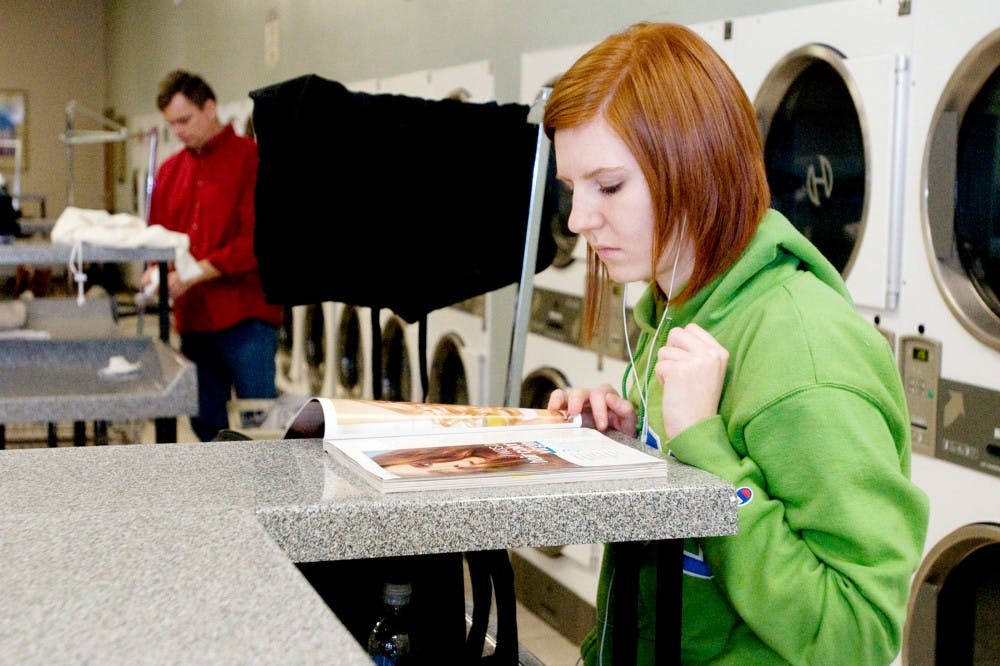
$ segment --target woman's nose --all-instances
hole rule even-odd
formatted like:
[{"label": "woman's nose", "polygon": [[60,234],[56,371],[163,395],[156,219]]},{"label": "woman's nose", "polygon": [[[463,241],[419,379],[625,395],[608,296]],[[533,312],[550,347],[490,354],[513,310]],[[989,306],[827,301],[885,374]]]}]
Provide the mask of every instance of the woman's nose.
[{"label": "woman's nose", "polygon": [[574,233],[579,234],[599,226],[601,221],[600,213],[596,210],[574,199],[567,223],[568,229]]}]

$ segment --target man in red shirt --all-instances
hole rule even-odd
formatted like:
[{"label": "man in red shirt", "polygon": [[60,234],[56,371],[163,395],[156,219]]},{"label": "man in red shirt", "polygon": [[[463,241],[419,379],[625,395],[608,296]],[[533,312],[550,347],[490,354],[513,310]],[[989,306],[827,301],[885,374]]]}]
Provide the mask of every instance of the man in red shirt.
[{"label": "man in red shirt", "polygon": [[[186,147],[165,161],[158,171],[151,200],[149,222],[189,235],[191,252],[202,273],[184,282],[174,269],[166,277],[173,304],[174,322],[181,339],[181,352],[196,364],[199,389],[199,415],[191,420],[194,431],[205,442],[228,426],[227,403],[234,387],[238,398],[276,398],[275,361],[282,308],[265,302],[254,247],[254,196],[258,158],[254,141],[236,135],[231,125],[223,125],[217,117],[215,93],[201,77],[179,70],[171,73],[161,82],[156,104],[173,132]],[[147,272],[142,281],[146,283],[153,277]]]}]

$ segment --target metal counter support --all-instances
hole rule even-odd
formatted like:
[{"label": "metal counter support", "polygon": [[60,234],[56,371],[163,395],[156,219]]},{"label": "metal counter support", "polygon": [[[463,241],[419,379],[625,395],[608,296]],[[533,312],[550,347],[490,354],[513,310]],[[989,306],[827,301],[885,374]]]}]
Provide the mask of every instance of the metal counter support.
[{"label": "metal counter support", "polygon": [[[651,542],[656,551],[657,572],[656,591],[655,664],[681,664],[680,652],[683,566],[683,539],[670,539]],[[642,549],[649,547],[641,542],[615,543],[615,565],[609,602],[614,607],[614,622],[612,638],[613,658],[611,664],[636,664],[639,633],[638,602],[640,591],[640,575]],[[603,622],[605,618],[598,618],[598,626]]]},{"label": "metal counter support", "polygon": [[[168,281],[165,277],[159,281],[158,290],[158,319],[160,340],[169,345],[170,333],[169,304],[169,294]],[[154,422],[156,442],[160,443],[177,441],[177,429],[176,418],[157,418]],[[168,267],[166,261],[158,261],[157,264],[160,276],[168,276]]]}]

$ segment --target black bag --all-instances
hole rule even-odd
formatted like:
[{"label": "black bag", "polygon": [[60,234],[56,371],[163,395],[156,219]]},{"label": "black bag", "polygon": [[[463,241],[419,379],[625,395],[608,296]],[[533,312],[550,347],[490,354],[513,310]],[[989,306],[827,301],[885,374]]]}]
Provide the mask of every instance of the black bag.
[{"label": "black bag", "polygon": [[[269,302],[293,305],[332,301],[371,307],[387,307],[411,323],[431,311],[518,281],[521,271],[538,128],[526,122],[528,107],[514,104],[480,104],[350,92],[339,83],[310,74],[249,93],[254,102],[253,120],[260,157],[256,190],[255,247],[265,294]],[[541,225],[536,270],[541,271],[551,263],[556,250],[550,227]]]}]

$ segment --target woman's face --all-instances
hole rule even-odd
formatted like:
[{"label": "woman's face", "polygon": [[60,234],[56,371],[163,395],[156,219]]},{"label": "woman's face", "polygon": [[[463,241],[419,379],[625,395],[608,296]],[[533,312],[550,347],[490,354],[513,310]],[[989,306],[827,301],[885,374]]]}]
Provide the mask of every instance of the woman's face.
[{"label": "woman's face", "polygon": [[406,477],[439,474],[458,473],[467,468],[483,465],[487,460],[481,456],[469,456],[458,460],[450,461],[442,461],[426,463],[401,464],[386,466],[385,469],[391,473]]},{"label": "woman's face", "polygon": [[[618,283],[656,279],[667,293],[673,265],[675,249],[666,248],[657,264],[656,276],[650,275],[654,226],[654,209],[649,188],[639,165],[624,142],[602,117],[598,117],[580,126],[556,131],[554,141],[559,177],[572,192],[572,209],[569,220],[569,229],[584,236],[607,268],[610,278]],[[681,254],[675,283],[682,284],[690,272],[690,253]]]}]

